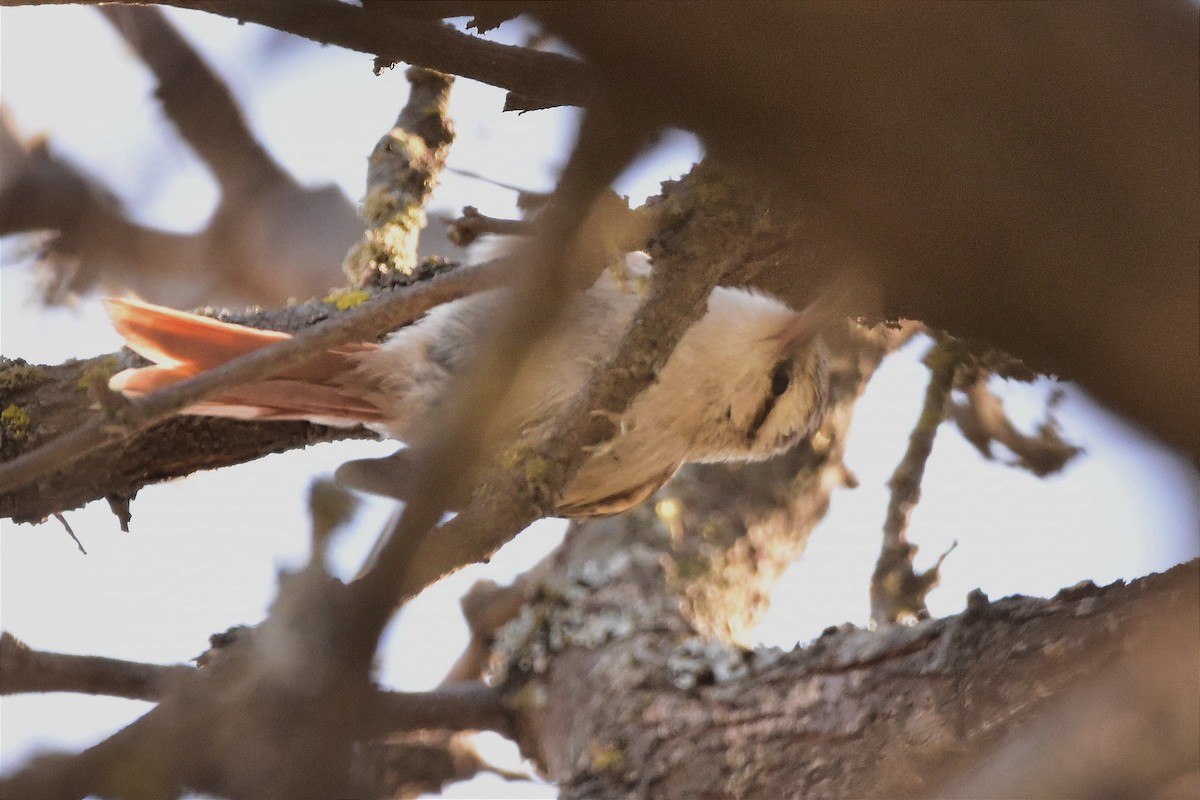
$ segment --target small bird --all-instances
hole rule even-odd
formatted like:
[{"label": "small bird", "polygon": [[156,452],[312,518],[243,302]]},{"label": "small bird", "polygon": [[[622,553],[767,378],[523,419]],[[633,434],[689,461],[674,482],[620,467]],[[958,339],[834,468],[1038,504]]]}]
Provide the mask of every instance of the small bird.
[{"label": "small bird", "polygon": [[[829,315],[816,307],[798,313],[773,297],[741,289],[716,288],[709,297],[705,314],[685,333],[654,383],[637,397],[616,423],[615,438],[592,451],[556,506],[557,515],[571,517],[603,516],[626,510],[646,500],[686,462],[762,461],[815,434],[824,413],[828,381],[825,350],[818,335]],[[507,303],[507,289],[494,289],[441,305],[380,343],[357,343],[330,349],[299,366],[208,399],[182,412],[250,420],[304,420],[341,427],[361,424],[391,438],[411,442],[434,417],[434,412],[485,338],[489,320]],[[588,290],[572,296],[562,329],[537,343],[514,377],[512,388],[494,415],[493,441],[503,441],[550,420],[582,390],[593,370],[612,355],[642,302],[642,296],[606,274]],[[131,349],[153,362],[153,366],[129,369],[112,376],[109,387],[127,396],[138,396],[174,384],[251,351],[288,338],[289,334],[246,327],[132,300],[106,301],[114,327]],[[351,462],[338,471],[338,480],[352,487],[404,499],[404,460],[391,457]]]}]

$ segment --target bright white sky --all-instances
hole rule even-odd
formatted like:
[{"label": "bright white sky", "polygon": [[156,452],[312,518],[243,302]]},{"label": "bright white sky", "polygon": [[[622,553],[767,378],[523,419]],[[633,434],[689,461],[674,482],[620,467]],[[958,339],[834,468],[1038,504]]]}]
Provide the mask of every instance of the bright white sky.
[{"label": "bright white sky", "polygon": [[[391,452],[389,443],[358,442],[319,446],[144,490],[133,504],[132,533],[123,535],[102,502],[67,515],[89,554],[82,556],[57,523],[26,527],[0,521],[0,611],[3,627],[34,647],[163,663],[184,661],[204,650],[209,633],[261,619],[274,591],[276,569],[302,563],[308,539],[304,497],[313,476],[327,475],[345,459]],[[949,427],[938,438],[910,530],[925,565],[958,540],[929,605],[938,616],[961,610],[967,592],[978,586],[994,597],[1015,593],[1046,595],[1085,578],[1100,584],[1164,569],[1200,553],[1200,478],[1191,467],[1100,408],[1073,386],[1058,413],[1068,437],[1089,451],[1063,474],[1044,481],[984,460]],[[0,11],[0,91],[20,131],[49,133],[54,147],[104,180],[144,222],[180,229],[199,227],[216,204],[215,186],[178,137],[163,127],[149,80],[104,21],[86,9],[49,7]],[[337,183],[351,199],[362,193],[366,156],[407,97],[402,69],[374,77],[370,57],[302,43],[267,53],[263,30],[196,13],[168,11],[234,89],[254,129],[281,162],[304,182]],[[781,587],[759,638],[785,647],[813,637],[829,624],[867,621],[867,590],[887,501],[885,483],[903,451],[924,392],[923,342],[886,362],[859,406],[846,460],[863,485],[837,494],[829,516]],[[502,91],[460,79],[451,104],[459,133],[450,164],[531,189],[549,189],[563,160],[576,115],[568,110],[501,116]],[[382,660],[382,681],[398,688],[428,688],[440,679],[466,643],[456,597],[481,576],[507,582],[561,538],[562,524],[548,520],[522,535],[487,566],[466,569],[413,602],[390,629]],[[119,346],[93,296],[75,309],[36,309],[32,281],[17,247],[6,241],[0,312],[3,355],[47,363],[108,352]],[[145,712],[141,702],[70,695],[24,696],[0,700],[0,771],[9,772],[38,749],[85,747]],[[617,186],[636,201],[656,192],[659,180],[680,175],[701,155],[694,138],[676,133]],[[511,192],[447,173],[433,205],[450,210],[469,203],[494,216],[515,215]],[[354,530],[340,539],[334,565],[346,576],[355,572],[390,510],[388,502],[369,500]],[[482,779],[448,789],[447,797],[554,797],[553,787]],[[1027,427],[1039,419],[1050,382],[1003,387],[1014,420]],[[515,750],[487,737],[487,755],[516,768]],[[520,33],[510,23],[497,37],[516,42]]]}]

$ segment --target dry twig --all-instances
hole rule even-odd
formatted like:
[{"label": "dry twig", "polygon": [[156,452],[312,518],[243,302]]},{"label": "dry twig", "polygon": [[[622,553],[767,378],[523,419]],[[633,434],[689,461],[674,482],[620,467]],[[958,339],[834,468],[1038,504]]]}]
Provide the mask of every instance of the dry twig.
[{"label": "dry twig", "polygon": [[[1061,436],[1056,422],[1048,408],[1046,420],[1039,425],[1036,435],[1027,435],[1018,430],[1005,413],[1003,403],[988,387],[989,374],[984,372],[966,389],[967,403],[951,402],[949,410],[950,416],[966,439],[987,459],[994,458],[990,443],[995,442],[1006,447],[1018,457],[1014,465],[1026,469],[1039,478],[1060,471],[1071,459],[1083,452],[1082,448],[1066,442]],[[1052,395],[1049,405],[1053,406],[1056,398]]]},{"label": "dry twig", "polygon": [[944,419],[956,374],[963,363],[960,347],[951,341],[937,343],[924,358],[930,369],[930,376],[921,413],[910,435],[909,446],[889,481],[891,495],[883,528],[883,544],[870,584],[871,620],[877,624],[920,619],[928,616],[924,598],[939,580],[939,568],[946,554],[933,567],[921,573],[914,572],[913,563],[918,547],[907,540],[908,519],[920,498],[921,482],[937,431]]},{"label": "dry twig", "polygon": [[467,247],[483,235],[527,236],[533,233],[534,229],[528,221],[493,218],[480,213],[475,206],[465,206],[459,218],[452,221],[447,232],[451,242],[460,247]]}]

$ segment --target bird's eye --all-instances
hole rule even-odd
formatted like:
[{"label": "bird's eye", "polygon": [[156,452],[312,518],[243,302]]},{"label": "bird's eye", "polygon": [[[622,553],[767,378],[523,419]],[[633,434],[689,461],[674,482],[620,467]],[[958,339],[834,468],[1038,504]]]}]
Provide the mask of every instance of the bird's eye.
[{"label": "bird's eye", "polygon": [[790,361],[785,360],[779,362],[775,367],[771,376],[771,391],[773,396],[778,397],[785,393],[790,386],[791,372],[792,365]]}]

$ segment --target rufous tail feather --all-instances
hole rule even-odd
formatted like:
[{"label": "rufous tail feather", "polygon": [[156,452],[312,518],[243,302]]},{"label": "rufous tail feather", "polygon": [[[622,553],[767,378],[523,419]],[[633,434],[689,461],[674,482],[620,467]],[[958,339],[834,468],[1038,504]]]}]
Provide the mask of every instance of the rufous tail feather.
[{"label": "rufous tail feather", "polygon": [[[170,386],[258,349],[291,338],[288,333],[256,329],[124,298],[104,301],[115,329],[133,351],[155,363],[151,366],[124,370],[110,378],[109,388],[128,396],[139,396]],[[186,409],[184,413],[254,420],[307,420],[342,426],[384,421],[383,411],[366,397],[367,392],[355,372],[358,355],[376,348],[372,343],[354,343],[318,353],[307,361],[262,380],[241,385]]]}]

